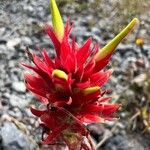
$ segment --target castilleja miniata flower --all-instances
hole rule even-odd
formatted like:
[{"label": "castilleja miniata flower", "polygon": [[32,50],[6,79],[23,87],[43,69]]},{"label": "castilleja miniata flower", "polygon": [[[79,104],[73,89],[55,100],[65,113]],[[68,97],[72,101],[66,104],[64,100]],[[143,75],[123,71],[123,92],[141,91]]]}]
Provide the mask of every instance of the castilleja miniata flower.
[{"label": "castilleja miniata flower", "polygon": [[117,46],[121,41],[133,28],[137,22],[136,18],[131,21],[126,28],[125,28],[111,41],[103,48],[99,50],[98,44],[91,46],[92,38],[89,38],[80,48],[73,37],[70,43],[69,41],[69,35],[71,31],[72,27],[68,21],[64,27],[59,11],[56,4],[55,0],[51,0],[50,5],[51,10],[53,27],[48,25],[45,26],[44,29],[50,38],[53,43],[56,52],[56,56],[54,60],[50,59],[45,49],[41,51],[41,57],[31,53],[27,50],[29,57],[35,65],[33,66],[22,64],[26,67],[32,70],[35,74],[25,74],[25,78],[26,84],[27,89],[36,95],[39,101],[45,106],[42,110],[34,108],[31,108],[31,112],[36,116],[40,118],[42,127],[44,128],[44,132],[42,142],[44,144],[51,144],[57,141],[66,143],[71,150],[83,149],[88,150],[92,149],[92,146],[87,145],[83,137],[88,137],[88,132],[86,128],[85,129],[85,124],[94,123],[102,123],[106,120],[110,120],[114,119],[113,113],[117,111],[120,106],[119,104],[109,104],[110,97],[102,97],[107,90],[103,91],[101,88],[107,81],[112,73],[112,70],[104,70],[104,68],[108,63],[112,54]]}]

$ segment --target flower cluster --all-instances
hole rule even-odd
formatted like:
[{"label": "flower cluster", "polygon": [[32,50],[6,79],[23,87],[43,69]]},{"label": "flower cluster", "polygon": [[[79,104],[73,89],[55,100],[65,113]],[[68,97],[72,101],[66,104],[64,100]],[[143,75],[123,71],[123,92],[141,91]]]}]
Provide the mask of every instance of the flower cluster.
[{"label": "flower cluster", "polygon": [[110,120],[114,119],[113,113],[117,111],[120,106],[119,104],[110,104],[111,97],[104,97],[104,94],[108,91],[101,88],[107,81],[112,73],[112,70],[105,70],[104,68],[108,63],[110,58],[116,47],[120,42],[129,32],[137,22],[137,19],[133,19],[125,29],[120,33],[109,43],[103,48],[99,50],[99,46],[96,44],[92,44],[92,38],[89,38],[81,47],[76,43],[74,37],[69,41],[69,35],[71,31],[72,27],[69,20],[64,27],[59,11],[56,4],[55,0],[51,0],[50,4],[52,17],[53,27],[49,25],[45,25],[44,29],[50,38],[54,45],[56,53],[56,57],[52,61],[44,48],[41,52],[41,56],[31,53],[27,50],[29,57],[34,64],[34,66],[23,64],[26,68],[30,69],[35,73],[31,74],[25,74],[25,81],[27,89],[36,95],[37,99],[45,106],[41,111],[41,109],[31,108],[31,112],[41,120],[41,125],[44,129],[44,133],[42,141],[43,144],[51,144],[56,141],[63,142],[67,144],[70,149],[92,149],[84,142],[83,137],[88,137],[88,132],[85,127],[85,123],[102,123],[106,120]]}]

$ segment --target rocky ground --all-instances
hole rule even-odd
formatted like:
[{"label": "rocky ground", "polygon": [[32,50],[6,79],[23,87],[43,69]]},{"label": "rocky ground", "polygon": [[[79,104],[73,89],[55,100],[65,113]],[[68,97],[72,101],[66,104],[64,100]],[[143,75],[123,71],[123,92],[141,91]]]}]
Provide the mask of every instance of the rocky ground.
[{"label": "rocky ground", "polygon": [[[52,57],[54,57],[53,48],[47,36],[41,31],[41,26],[48,21],[50,23],[51,18],[48,6],[48,0],[11,0],[2,0],[0,3],[0,150],[22,150],[47,149],[45,148],[39,147],[38,143],[40,139],[40,134],[41,132],[38,125],[38,121],[31,113],[29,109],[30,105],[35,104],[35,99],[26,89],[24,85],[23,74],[23,69],[19,63],[22,62],[29,62],[24,51],[27,45],[32,50],[36,50],[39,46],[47,49]],[[122,93],[126,92],[129,98],[135,94],[129,90],[128,90],[134,78],[149,68],[150,56],[150,46],[148,42],[150,38],[149,34],[150,21],[149,23],[150,12],[141,10],[144,12],[138,14],[142,24],[135,32],[135,33],[119,46],[110,64],[115,70],[111,79],[106,86],[111,87],[112,91],[110,94],[113,95],[113,101],[117,101],[121,97]],[[64,14],[63,19],[67,21],[67,15],[74,21],[75,27],[72,32],[77,38],[78,43],[82,43],[90,36],[92,36],[94,40],[104,45],[109,40],[113,37],[116,32],[114,29],[115,25],[114,18],[118,24],[119,17],[115,17],[118,13],[119,10],[116,9],[113,17],[114,8],[109,6],[116,6],[112,0],[102,1],[102,4],[100,8],[94,8],[93,2],[92,0],[88,2],[92,7],[91,9],[82,4],[82,8],[79,8],[79,2],[68,3],[71,5],[65,5],[61,0],[60,7],[61,5],[61,10]],[[99,149],[108,150],[150,150],[149,137],[150,136],[137,129],[133,131],[128,126],[128,120],[126,120],[127,112],[122,110],[120,114],[121,119],[122,120],[104,125],[93,125],[89,126],[95,143],[99,143]],[[143,36],[145,43],[142,48],[135,45],[134,41],[137,36]],[[121,27],[115,26],[119,29],[125,25],[122,22]],[[123,104],[123,109],[126,109],[127,104]],[[105,15],[106,11],[111,17]]]}]

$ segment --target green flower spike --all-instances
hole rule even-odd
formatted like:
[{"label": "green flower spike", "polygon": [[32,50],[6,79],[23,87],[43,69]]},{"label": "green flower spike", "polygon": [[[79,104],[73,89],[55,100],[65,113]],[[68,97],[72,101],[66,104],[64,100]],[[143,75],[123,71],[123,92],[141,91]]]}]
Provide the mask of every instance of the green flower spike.
[{"label": "green flower spike", "polygon": [[63,37],[64,33],[64,26],[60,13],[55,0],[51,0],[50,3],[50,7],[52,18],[52,22],[54,30],[55,33],[59,40],[61,41]]},{"label": "green flower spike", "polygon": [[139,21],[137,20],[139,19],[135,18],[119,33],[115,38],[114,38],[105,46],[101,49],[99,51],[96,55],[95,58],[96,62],[97,62],[103,59],[109,55],[111,55],[114,51],[115,49],[118,45],[125,37],[134,27],[137,23]]}]

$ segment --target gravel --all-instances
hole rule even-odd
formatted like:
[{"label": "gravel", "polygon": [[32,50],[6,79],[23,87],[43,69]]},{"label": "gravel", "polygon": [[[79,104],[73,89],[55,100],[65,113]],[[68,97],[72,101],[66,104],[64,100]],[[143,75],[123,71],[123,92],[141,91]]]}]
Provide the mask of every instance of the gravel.
[{"label": "gravel", "polygon": [[111,138],[106,142],[104,148],[103,146],[103,150],[145,150],[145,148],[140,144],[142,143],[140,143],[135,139],[125,136],[121,135],[116,135],[118,136],[115,136]]},{"label": "gravel", "polygon": [[12,85],[12,89],[17,92],[21,93],[25,93],[26,91],[25,83],[23,82],[13,82]]},{"label": "gravel", "polygon": [[1,128],[0,131],[1,142],[0,146],[1,144],[1,149],[6,150],[34,150],[36,149],[34,145],[31,142],[27,136],[25,135],[19,130],[17,128],[13,123],[5,122]]}]

